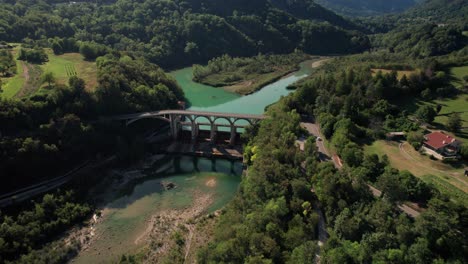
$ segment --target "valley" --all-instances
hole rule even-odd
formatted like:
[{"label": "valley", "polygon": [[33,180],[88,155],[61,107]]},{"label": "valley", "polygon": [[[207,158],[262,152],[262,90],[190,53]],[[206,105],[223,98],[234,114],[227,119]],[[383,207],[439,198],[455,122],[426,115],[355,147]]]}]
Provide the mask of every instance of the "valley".
[{"label": "valley", "polygon": [[60,0],[0,0],[0,263],[126,263],[393,263],[468,263],[467,198],[468,29],[466,13],[468,5],[464,0],[417,0],[379,1],[357,0],[255,0],[125,0],[68,2]]}]

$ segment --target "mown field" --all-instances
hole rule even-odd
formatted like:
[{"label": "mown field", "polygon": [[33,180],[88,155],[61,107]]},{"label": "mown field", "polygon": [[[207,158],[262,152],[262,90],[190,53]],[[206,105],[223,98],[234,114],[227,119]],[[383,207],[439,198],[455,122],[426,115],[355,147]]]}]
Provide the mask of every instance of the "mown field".
[{"label": "mown field", "polygon": [[451,82],[457,87],[460,86],[463,84],[463,78],[464,76],[468,76],[468,65],[464,66],[451,68],[451,72],[450,70],[451,76],[455,79]]},{"label": "mown field", "polygon": [[[85,80],[87,89],[93,91],[97,84],[97,71],[95,62],[85,61],[79,53],[69,53],[61,55],[57,55],[53,54],[52,50],[48,49],[46,51],[50,60],[46,63],[41,65],[36,65],[23,61],[16,60],[17,68],[17,73],[15,76],[8,78],[2,78],[3,86],[3,92],[1,96],[7,98],[28,96],[38,92],[46,94],[47,90],[41,82],[41,76],[47,72],[52,72],[55,78],[57,84],[66,84],[71,76],[77,76]],[[15,48],[12,52],[15,58],[18,48]]]},{"label": "mown field", "polygon": [[392,166],[400,170],[407,170],[424,181],[432,184],[440,191],[448,195],[453,199],[463,203],[468,207],[468,181],[464,174],[464,169],[468,164],[460,162],[453,164],[447,164],[437,160],[432,160],[427,156],[423,155],[418,152],[411,146],[407,143],[400,144],[400,142],[379,140],[370,145],[364,147],[366,154],[376,154],[380,156],[387,155]]},{"label": "mown field", "polygon": [[[454,136],[465,144],[468,144],[468,94],[461,91],[457,96],[449,98],[436,99],[428,101],[414,98],[409,98],[400,100],[400,106],[407,110],[410,113],[414,113],[420,107],[424,105],[429,105],[435,108],[438,104],[442,106],[441,110],[435,118],[434,122],[432,124],[435,129],[446,130],[446,124],[449,116],[453,113],[459,113],[461,117],[463,129],[459,132],[455,133]],[[453,79],[452,83],[459,88],[463,83],[462,77],[468,75],[468,66],[461,67],[455,67],[451,69],[451,75]]]},{"label": "mown field", "polygon": [[61,55],[54,55],[51,50],[46,50],[49,57],[49,62],[41,66],[43,72],[52,72],[56,78],[58,83],[62,84],[66,84],[71,76],[77,76],[85,80],[87,85],[87,89],[92,90],[96,87],[97,83],[97,71],[95,62],[84,61],[82,55],[78,53],[68,53]]},{"label": "mown field", "polygon": [[17,73],[15,76],[7,78],[1,78],[1,79],[3,83],[3,87],[2,85],[3,93],[0,95],[7,98],[11,98],[16,95],[23,86],[25,79],[23,73],[23,62],[16,60],[16,63]]}]

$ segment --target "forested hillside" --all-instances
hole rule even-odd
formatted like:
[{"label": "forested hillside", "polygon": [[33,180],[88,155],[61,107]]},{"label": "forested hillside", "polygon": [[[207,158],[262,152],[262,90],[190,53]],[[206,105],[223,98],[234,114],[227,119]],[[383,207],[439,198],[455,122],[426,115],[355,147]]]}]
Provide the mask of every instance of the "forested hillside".
[{"label": "forested hillside", "polygon": [[237,56],[250,56],[260,53],[288,53],[298,48],[310,54],[349,53],[360,52],[369,48],[369,43],[366,36],[352,29],[358,28],[350,22],[317,5],[304,2],[293,4],[283,1],[225,1],[203,0],[167,1],[159,0],[153,1],[137,1],[123,0],[97,5],[93,2],[61,3],[53,1],[23,0],[21,1],[2,1],[0,15],[0,39],[12,42],[20,42],[36,40],[41,46],[49,46],[47,38],[72,38],[76,41],[85,41],[98,43],[122,51],[128,51],[142,56],[163,67],[173,67],[191,64],[197,62],[205,62],[212,58],[226,54]]},{"label": "forested hillside", "polygon": [[423,0],[360,0],[317,0],[316,2],[339,13],[354,16],[354,15],[361,16],[365,16],[383,14],[388,13],[401,12],[405,10]]}]

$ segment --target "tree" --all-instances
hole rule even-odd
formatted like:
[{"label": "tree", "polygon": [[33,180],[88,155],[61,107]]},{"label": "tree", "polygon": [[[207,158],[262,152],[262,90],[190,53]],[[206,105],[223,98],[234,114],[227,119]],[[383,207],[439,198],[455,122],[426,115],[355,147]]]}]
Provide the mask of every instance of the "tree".
[{"label": "tree", "polygon": [[467,83],[468,83],[468,75],[465,75],[463,78],[464,82]]},{"label": "tree", "polygon": [[398,172],[393,170],[388,169],[379,177],[377,181],[377,185],[382,192],[384,197],[391,203],[395,203],[399,201],[403,201],[407,199],[407,194],[406,189],[400,182]]},{"label": "tree", "polygon": [[461,117],[459,113],[452,113],[448,118],[446,125],[447,129],[452,132],[458,132],[462,126],[462,121]]},{"label": "tree", "polygon": [[360,147],[355,143],[351,142],[351,143],[346,144],[342,151],[340,152],[341,156],[345,162],[347,164],[352,167],[356,167],[362,164],[363,158],[363,153]]},{"label": "tree", "polygon": [[468,161],[468,145],[464,144],[466,145],[462,145],[459,152],[460,156],[465,160]]},{"label": "tree", "polygon": [[418,108],[418,110],[416,112],[416,116],[421,120],[427,123],[431,123],[434,119],[437,114],[435,110],[431,106],[427,105],[423,105],[422,107]]},{"label": "tree", "polygon": [[51,88],[53,82],[54,83],[56,80],[54,74],[52,72],[49,72],[45,73],[42,77],[42,82],[44,83],[48,83],[48,87]]},{"label": "tree", "polygon": [[424,139],[424,135],[419,131],[415,131],[413,132],[409,132],[407,135],[407,140],[417,151],[422,145],[422,143]]}]

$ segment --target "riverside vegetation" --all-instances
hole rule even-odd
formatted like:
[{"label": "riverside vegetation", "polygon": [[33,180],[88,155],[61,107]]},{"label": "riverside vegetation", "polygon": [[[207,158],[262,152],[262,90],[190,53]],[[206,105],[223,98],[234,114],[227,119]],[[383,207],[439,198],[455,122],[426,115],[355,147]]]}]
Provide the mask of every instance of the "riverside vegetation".
[{"label": "riverside vegetation", "polygon": [[[197,256],[199,263],[226,262],[269,263],[314,263],[319,252],[322,263],[467,263],[467,227],[468,211],[459,196],[415,177],[411,173],[396,170],[385,156],[367,155],[362,148],[392,130],[419,131],[419,126],[412,121],[412,110],[398,106],[402,96],[425,100],[443,98],[449,100],[467,92],[464,85],[453,86],[449,68],[467,66],[466,1],[432,0],[417,8],[386,18],[346,19],[309,0],[212,1],[208,0],[164,1],[86,1],[76,2],[30,0],[12,1],[0,1],[0,40],[22,43],[26,60],[46,61],[40,50],[50,47],[55,54],[80,52],[85,60],[95,61],[98,81],[94,90],[85,89],[88,80],[73,75],[66,84],[50,82],[49,92],[0,100],[0,167],[3,193],[60,175],[89,158],[98,159],[114,153],[121,167],[139,160],[145,155],[145,145],[136,135],[138,131],[126,129],[114,124],[98,124],[93,122],[98,116],[173,108],[185,97],[182,89],[159,66],[167,69],[218,60],[235,61],[237,57],[263,56],[287,63],[288,58],[269,54],[299,52],[323,55],[368,52],[333,59],[312,76],[294,85],[297,91],[269,108],[268,114],[273,117],[247,130],[246,160],[249,164],[248,175],[244,177],[237,195],[218,217],[208,223],[214,224],[213,239],[200,246]],[[93,201],[85,199],[86,189],[95,182],[91,180],[67,185],[76,193],[63,191],[2,211],[0,234],[0,262],[62,263],[77,253],[80,245],[63,243],[59,238],[63,231],[87,218],[92,213]],[[299,126],[300,114],[315,115],[329,144],[343,159],[345,167],[339,171],[329,163],[319,163],[313,137],[309,139],[304,153],[298,151],[294,140],[305,133]],[[21,73],[9,49],[0,51],[1,78]],[[317,241],[318,217],[313,208],[320,205],[325,213],[330,238],[320,250]],[[419,217],[412,219],[393,206],[404,202],[414,202],[424,209]],[[121,263],[145,262],[145,256],[124,256]],[[373,184],[383,191],[382,197],[374,198],[366,184]],[[180,250],[174,250],[165,262],[181,262]],[[249,63],[233,70],[231,74],[255,64],[255,60],[238,59]],[[394,70],[411,71],[410,75],[400,78]],[[175,234],[177,249],[181,249],[184,242]],[[372,75],[372,69],[385,69],[391,73],[376,72]],[[5,94],[11,85],[1,84]],[[292,62],[298,53],[290,56]]]},{"label": "riverside vegetation", "polygon": [[227,55],[210,60],[206,66],[196,65],[193,66],[193,77],[194,81],[209,85],[216,87],[223,87],[227,90],[242,94],[246,94],[254,92],[288,74],[299,69],[299,63],[309,58],[306,54],[298,52],[293,54],[283,55],[260,55],[249,58],[233,58]]}]

